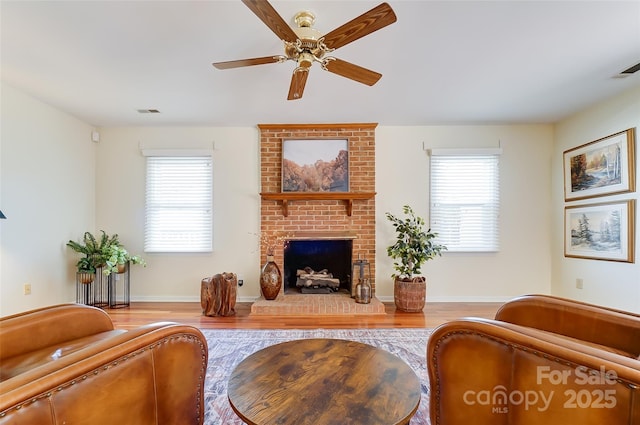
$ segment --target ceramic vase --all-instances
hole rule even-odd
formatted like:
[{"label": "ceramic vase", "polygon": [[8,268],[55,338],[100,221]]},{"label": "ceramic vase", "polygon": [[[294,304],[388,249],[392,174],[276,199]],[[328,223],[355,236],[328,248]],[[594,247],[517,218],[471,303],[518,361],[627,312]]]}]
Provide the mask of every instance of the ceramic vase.
[{"label": "ceramic vase", "polygon": [[280,270],[273,257],[268,255],[266,264],[263,266],[260,277],[260,285],[262,294],[266,300],[274,300],[280,291],[282,284],[282,276]]}]

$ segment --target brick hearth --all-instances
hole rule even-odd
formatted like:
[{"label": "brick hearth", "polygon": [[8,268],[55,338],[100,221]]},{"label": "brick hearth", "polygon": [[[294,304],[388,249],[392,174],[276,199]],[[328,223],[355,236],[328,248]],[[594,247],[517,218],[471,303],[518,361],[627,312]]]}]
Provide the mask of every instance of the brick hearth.
[{"label": "brick hearth", "polygon": [[261,299],[253,303],[251,307],[251,314],[258,315],[336,315],[347,314],[351,315],[364,314],[368,315],[373,314],[386,314],[384,305],[375,297],[370,304],[361,304],[357,303],[347,293],[337,293],[333,294],[281,294],[274,300],[269,300]]},{"label": "brick hearth", "polygon": [[[375,123],[359,123],[357,124],[260,124],[261,180],[261,229],[262,233],[293,235],[311,232],[332,234],[339,233],[354,234],[352,257],[366,258],[371,264],[372,291],[375,295],[375,197],[371,196],[367,199],[354,199],[351,205],[343,199],[327,199],[295,200],[287,202],[286,217],[283,207],[283,201],[263,195],[281,193],[282,141],[286,139],[347,139],[349,154],[349,193],[375,193]],[[292,298],[290,306],[308,303],[309,307],[294,307],[306,310],[301,313],[312,313],[320,310],[343,311],[348,314],[353,314],[355,310],[364,308],[345,295],[351,304],[343,303],[338,294],[322,295],[307,295],[302,298]],[[275,262],[281,266],[284,260],[283,249],[275,251]],[[298,294],[281,294],[276,301],[281,303],[286,299]],[[331,303],[323,302],[323,297],[337,297]],[[266,253],[262,246],[260,261],[265,261]],[[286,307],[277,307],[279,312],[276,314],[285,314]],[[262,302],[269,303],[270,301],[260,300],[255,304],[257,310]]]}]

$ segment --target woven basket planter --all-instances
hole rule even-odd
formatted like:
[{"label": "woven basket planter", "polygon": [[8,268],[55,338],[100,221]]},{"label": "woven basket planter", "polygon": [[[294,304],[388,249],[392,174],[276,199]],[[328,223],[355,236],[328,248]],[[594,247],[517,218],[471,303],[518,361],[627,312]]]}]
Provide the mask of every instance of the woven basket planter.
[{"label": "woven basket planter", "polygon": [[422,312],[425,306],[426,294],[426,280],[423,276],[418,276],[409,281],[405,281],[396,279],[394,283],[394,299],[397,310],[408,312]]}]

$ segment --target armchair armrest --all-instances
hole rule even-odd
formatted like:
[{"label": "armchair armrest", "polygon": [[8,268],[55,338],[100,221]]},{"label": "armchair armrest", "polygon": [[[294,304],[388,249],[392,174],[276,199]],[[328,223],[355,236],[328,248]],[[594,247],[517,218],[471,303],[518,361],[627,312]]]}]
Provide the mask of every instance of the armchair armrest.
[{"label": "armchair armrest", "polygon": [[77,423],[133,425],[157,423],[168,424],[202,424],[204,419],[204,384],[208,355],[206,340],[200,331],[194,327],[168,323],[156,323],[106,337],[60,358],[24,372],[0,383],[0,424]]},{"label": "armchair armrest", "polygon": [[75,304],[63,304],[30,311],[0,318],[0,363],[5,359],[26,353],[32,352],[42,348],[104,332],[113,331],[114,327],[109,315],[103,310],[93,307]]},{"label": "armchair armrest", "polygon": [[194,327],[165,322],[142,326],[128,331],[115,329],[108,314],[98,308],[74,304],[64,304],[0,318],[0,425],[36,424],[89,423],[93,425],[113,424],[124,425],[157,424],[176,425],[188,424],[201,425],[204,419],[204,385],[208,356],[207,342],[202,333]]},{"label": "armchair armrest", "polygon": [[501,321],[542,330],[601,345],[625,352],[634,358],[640,356],[640,315],[562,298],[543,295],[526,295],[507,302],[496,313],[495,319]]},{"label": "armchair armrest", "polygon": [[480,425],[543,424],[623,424],[640,423],[640,361],[593,347],[547,332],[493,320],[469,318],[446,323],[437,328],[430,337],[427,347],[427,357],[430,391],[430,412],[432,425],[454,425],[465,423]]}]

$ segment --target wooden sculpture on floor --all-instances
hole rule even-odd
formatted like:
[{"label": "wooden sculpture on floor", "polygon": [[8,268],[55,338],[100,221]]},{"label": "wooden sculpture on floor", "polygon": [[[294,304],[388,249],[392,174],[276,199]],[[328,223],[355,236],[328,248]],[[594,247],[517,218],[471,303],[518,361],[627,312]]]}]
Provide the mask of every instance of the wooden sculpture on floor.
[{"label": "wooden sculpture on floor", "polygon": [[224,272],[221,274],[217,274],[213,276],[202,279],[201,284],[201,303],[203,315],[210,316],[231,316],[235,315],[235,309],[237,290],[237,274]]}]

